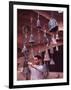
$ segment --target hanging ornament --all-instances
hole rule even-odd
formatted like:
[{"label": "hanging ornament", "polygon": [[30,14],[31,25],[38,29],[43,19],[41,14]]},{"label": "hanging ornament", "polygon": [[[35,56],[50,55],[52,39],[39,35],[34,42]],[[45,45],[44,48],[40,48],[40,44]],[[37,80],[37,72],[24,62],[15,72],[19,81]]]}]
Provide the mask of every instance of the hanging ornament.
[{"label": "hanging ornament", "polygon": [[54,34],[51,39],[51,44],[57,44],[56,40],[54,36]]},{"label": "hanging ornament", "polygon": [[22,51],[22,52],[24,55],[25,61],[27,61],[29,56],[29,51],[25,45],[24,44]]},{"label": "hanging ornament", "polygon": [[37,24],[37,28],[41,28],[41,26],[39,17],[39,13],[38,11],[38,15]]},{"label": "hanging ornament", "polygon": [[44,43],[48,43],[48,39],[46,35],[46,33],[44,33],[43,41]]},{"label": "hanging ornament", "polygon": [[55,63],[53,59],[51,57],[50,64],[51,65],[55,65]]},{"label": "hanging ornament", "polygon": [[59,38],[58,34],[56,34],[56,40],[60,39]]},{"label": "hanging ornament", "polygon": [[46,50],[44,58],[44,61],[50,61],[50,57],[47,49]]},{"label": "hanging ornament", "polygon": [[29,43],[32,45],[35,41],[34,42],[34,37],[32,33],[32,20],[33,20],[31,16],[31,34],[29,38]]},{"label": "hanging ornament", "polygon": [[30,57],[31,58],[35,57],[34,56],[34,52],[33,48],[31,48]]},{"label": "hanging ornament", "polygon": [[56,32],[58,29],[58,24],[56,20],[57,19],[51,18],[48,23],[48,27],[50,32]]},{"label": "hanging ornament", "polygon": [[59,49],[57,45],[56,47],[56,51],[60,50]]},{"label": "hanging ornament", "polygon": [[31,47],[30,59],[31,58],[35,57],[34,56],[33,45],[35,41],[34,39],[34,35],[32,33],[32,21],[33,19],[31,17],[31,33],[29,39],[29,43]]}]

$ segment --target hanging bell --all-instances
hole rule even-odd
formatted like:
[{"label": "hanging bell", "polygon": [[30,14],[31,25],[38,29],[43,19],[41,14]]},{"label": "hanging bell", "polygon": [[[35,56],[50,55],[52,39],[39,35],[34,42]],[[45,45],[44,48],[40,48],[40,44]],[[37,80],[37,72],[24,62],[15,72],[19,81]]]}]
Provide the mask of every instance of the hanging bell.
[{"label": "hanging bell", "polygon": [[58,34],[56,34],[56,40],[60,39],[59,38]]},{"label": "hanging bell", "polygon": [[51,18],[49,22],[48,23],[48,27],[50,32],[56,32],[58,29],[58,24],[56,20],[57,19]]},{"label": "hanging bell", "polygon": [[51,57],[50,64],[51,65],[55,65],[55,63],[53,59]]},{"label": "hanging bell", "polygon": [[38,18],[37,23],[37,28],[41,28],[40,20]]},{"label": "hanging bell", "polygon": [[59,49],[57,45],[56,47],[56,51],[60,50]]},{"label": "hanging bell", "polygon": [[35,42],[34,39],[34,37],[32,33],[30,36],[29,43],[32,44]]},{"label": "hanging bell", "polygon": [[57,44],[56,40],[54,36],[54,34],[51,39],[51,41],[52,39],[51,44]]},{"label": "hanging bell", "polygon": [[31,58],[35,57],[34,56],[34,53],[33,48],[31,48],[30,57]]},{"label": "hanging bell", "polygon": [[48,51],[49,50],[46,50],[44,58],[44,61],[50,61],[50,57]]},{"label": "hanging bell", "polygon": [[25,45],[24,44],[22,51],[23,52],[27,51],[27,49]]}]

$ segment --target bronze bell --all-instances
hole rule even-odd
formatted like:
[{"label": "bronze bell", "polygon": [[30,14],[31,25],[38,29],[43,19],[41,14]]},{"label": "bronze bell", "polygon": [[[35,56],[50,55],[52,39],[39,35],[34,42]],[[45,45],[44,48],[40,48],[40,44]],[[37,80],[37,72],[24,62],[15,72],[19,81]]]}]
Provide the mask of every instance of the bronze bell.
[{"label": "bronze bell", "polygon": [[56,32],[58,29],[58,24],[56,20],[57,19],[51,18],[48,23],[48,27],[50,32]]}]

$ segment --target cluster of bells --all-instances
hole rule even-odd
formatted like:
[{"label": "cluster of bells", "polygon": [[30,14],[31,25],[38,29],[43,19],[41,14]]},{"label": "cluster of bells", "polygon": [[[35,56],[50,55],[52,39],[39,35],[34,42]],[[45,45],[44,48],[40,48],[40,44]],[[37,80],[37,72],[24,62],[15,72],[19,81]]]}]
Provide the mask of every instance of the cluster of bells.
[{"label": "cluster of bells", "polygon": [[[44,32],[44,40],[46,43],[46,50],[44,58],[44,61],[49,61],[50,59],[50,64],[55,64],[54,59],[53,61],[53,57],[51,58],[50,58],[47,47],[48,47],[48,43],[49,39],[47,37],[46,32]],[[52,18],[51,18],[48,23],[49,31],[52,32],[50,31],[55,32],[54,30],[56,30],[54,28],[58,27],[58,25],[56,19]],[[35,41],[34,39],[34,35],[32,33],[32,24],[31,26],[31,32],[30,36],[29,41],[30,44],[32,49],[31,48],[31,53],[33,57],[34,55],[33,54],[34,52],[32,46]],[[56,38],[53,33],[53,36],[51,38],[51,43],[49,44],[57,44],[57,41],[55,40],[59,39],[58,34],[56,34]],[[29,55],[28,50],[25,44],[24,45],[24,46],[22,50],[22,51],[25,55],[25,60],[27,60],[27,56]],[[41,26],[41,25],[39,17],[39,13],[38,12],[38,17],[36,27],[37,25],[38,30],[40,30]],[[53,56],[54,51],[52,46],[50,49],[50,52]],[[58,46],[56,46],[56,51],[58,51]],[[32,18],[31,20],[31,25],[32,23]]]}]

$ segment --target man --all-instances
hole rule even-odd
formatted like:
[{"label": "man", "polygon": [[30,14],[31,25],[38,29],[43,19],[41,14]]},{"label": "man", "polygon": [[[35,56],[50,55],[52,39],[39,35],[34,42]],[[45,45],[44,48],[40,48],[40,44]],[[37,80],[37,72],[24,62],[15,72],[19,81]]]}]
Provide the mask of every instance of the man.
[{"label": "man", "polygon": [[41,64],[41,56],[37,55],[35,56],[34,56],[33,60],[33,64],[29,62],[28,63],[31,74],[30,78],[31,76],[31,80],[34,80],[45,79],[46,75],[45,73],[47,72],[45,72],[46,68],[44,67],[45,66]]}]

